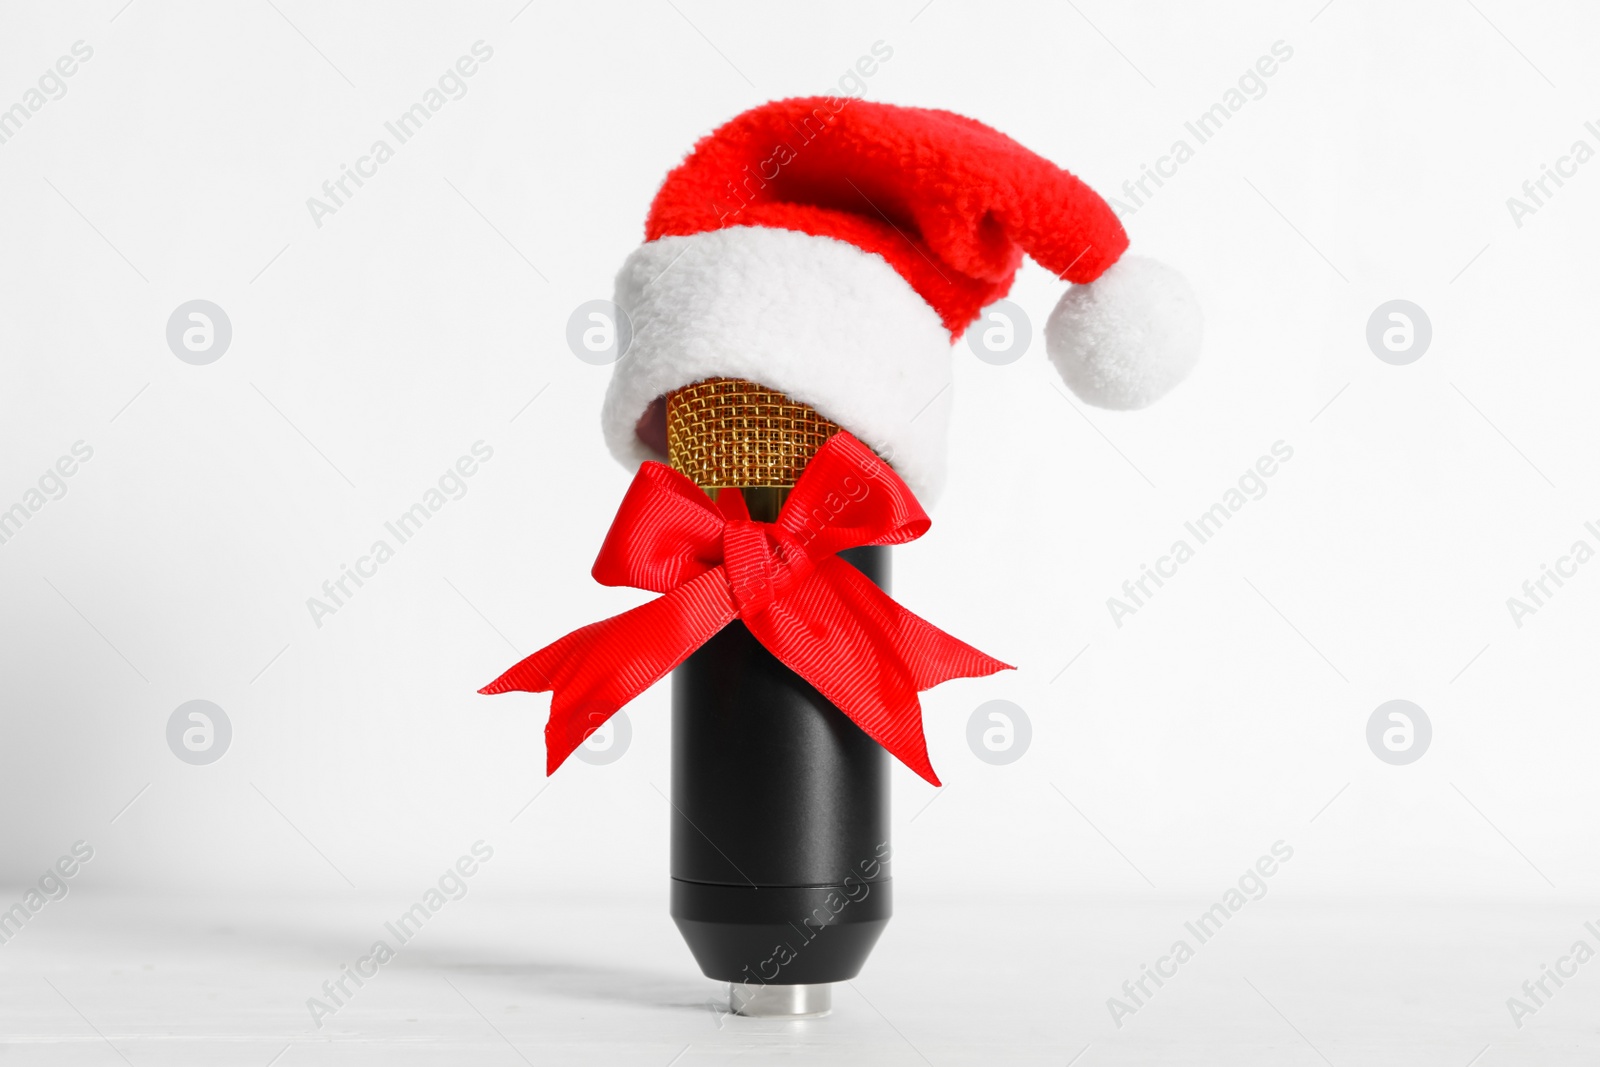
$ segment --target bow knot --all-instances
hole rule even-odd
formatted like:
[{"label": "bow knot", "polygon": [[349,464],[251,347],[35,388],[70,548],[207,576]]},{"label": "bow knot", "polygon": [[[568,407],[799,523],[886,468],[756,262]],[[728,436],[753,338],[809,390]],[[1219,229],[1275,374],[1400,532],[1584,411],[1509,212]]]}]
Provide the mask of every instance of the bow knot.
[{"label": "bow knot", "polygon": [[580,742],[624,704],[648,688],[734,619],[741,619],[759,642],[910,768],[937,786],[923,734],[918,693],[950,678],[987,675],[1009,666],[969,647],[905,609],[835,553],[850,547],[904,543],[922,536],[930,522],[911,492],[893,471],[850,434],[839,431],[814,455],[773,524],[752,521],[738,490],[723,491],[715,504],[684,475],[656,462],[642,465],[627,493],[592,570],[601,584],[631,586],[664,594],[640,607],[575,631],[518,663],[480,692],[553,691],[547,734],[547,773],[552,773]]},{"label": "bow knot", "polygon": [[729,586],[742,618],[749,618],[759,613],[790,590],[812,570],[812,560],[794,538],[770,524],[736,519],[727,522],[722,534],[723,562]]}]

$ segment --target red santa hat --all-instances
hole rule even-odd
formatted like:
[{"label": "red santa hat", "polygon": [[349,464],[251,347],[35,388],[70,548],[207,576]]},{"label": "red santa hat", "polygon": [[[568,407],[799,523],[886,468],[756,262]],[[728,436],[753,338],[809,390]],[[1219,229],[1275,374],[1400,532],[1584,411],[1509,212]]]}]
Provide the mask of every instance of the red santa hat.
[{"label": "red santa hat", "polygon": [[1091,405],[1122,409],[1145,407],[1180,381],[1197,359],[1201,328],[1198,306],[1182,275],[1154,261],[1123,255],[1129,240],[1108,203],[1077,178],[988,126],[946,111],[819,97],[777,101],[748,110],[704,138],[664,182],[648,214],[645,244],[631,254],[617,277],[615,301],[632,320],[632,346],[616,365],[602,411],[607,443],[629,465],[665,454],[664,396],[677,388],[717,376],[751,380],[813,407],[869,445],[927,500],[943,481],[951,347],[989,304],[1006,295],[1024,253],[1071,284],[1045,326],[1047,353],[1070,387]]}]

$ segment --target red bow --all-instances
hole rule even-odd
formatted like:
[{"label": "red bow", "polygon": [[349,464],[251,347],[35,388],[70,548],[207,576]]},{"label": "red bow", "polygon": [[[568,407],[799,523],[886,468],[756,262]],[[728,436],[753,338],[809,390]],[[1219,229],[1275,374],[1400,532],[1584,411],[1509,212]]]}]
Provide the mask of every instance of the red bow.
[{"label": "red bow", "polygon": [[907,766],[938,786],[928,755],[917,693],[951,678],[983,676],[1009,668],[910,613],[835,553],[848,547],[905,543],[924,534],[931,523],[905,483],[852,435],[839,431],[812,458],[774,523],[753,522],[738,491],[723,492],[715,504],[684,475],[656,462],[643,463],[622,502],[591,573],[600,584],[641,588],[665,595],[624,613],[579,629],[516,664],[480,693],[554,691],[547,730],[547,774],[622,706],[660,679],[735,618],[741,619],[758,641]]}]

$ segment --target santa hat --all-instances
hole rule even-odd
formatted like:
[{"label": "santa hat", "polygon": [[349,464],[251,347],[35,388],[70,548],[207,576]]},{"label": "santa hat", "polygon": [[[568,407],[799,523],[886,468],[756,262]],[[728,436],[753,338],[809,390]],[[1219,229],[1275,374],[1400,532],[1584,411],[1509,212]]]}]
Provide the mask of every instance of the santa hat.
[{"label": "santa hat", "polygon": [[665,180],[648,214],[645,244],[631,254],[617,277],[615,302],[632,320],[632,345],[615,367],[602,414],[608,446],[627,465],[665,456],[665,394],[710,377],[745,378],[809,405],[868,444],[926,500],[943,481],[951,346],[991,303],[1006,295],[1024,253],[1071,284],[1045,326],[1047,353],[1070,387],[1091,405],[1122,409],[1143,408],[1179,382],[1197,359],[1200,335],[1199,309],[1182,275],[1152,260],[1123,256],[1129,241],[1112,208],[1082,181],[988,126],[949,112],[819,96],[778,101],[748,110],[706,137]]}]

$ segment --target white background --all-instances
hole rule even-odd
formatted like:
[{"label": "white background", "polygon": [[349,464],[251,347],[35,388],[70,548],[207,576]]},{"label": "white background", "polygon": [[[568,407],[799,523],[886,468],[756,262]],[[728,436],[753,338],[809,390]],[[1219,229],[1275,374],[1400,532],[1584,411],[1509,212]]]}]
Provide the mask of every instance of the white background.
[{"label": "white background", "polygon": [[[1205,356],[1189,383],[1144,413],[1103,413],[1062,396],[1038,335],[1061,285],[1030,262],[1010,296],[1035,322],[1034,348],[999,368],[956,346],[950,478],[928,537],[896,553],[896,599],[1019,670],[926,693],[927,736],[947,796],[898,767],[894,794],[898,898],[1214,900],[1277,839],[1296,849],[1270,890],[1279,901],[1584,903],[1600,892],[1593,647],[1600,564],[1590,564],[1518,628],[1505,603],[1598,520],[1593,299],[1598,162],[1584,167],[1518,228],[1505,203],[1597,120],[1596,13],[1580,3],[970,4],[947,0],[761,8],[702,0],[603,5],[107,2],[8,6],[0,31],[0,108],[82,39],[95,54],[0,152],[6,233],[0,257],[0,508],[12,505],[79,439],[95,454],[0,552],[0,879],[21,886],[81,838],[97,851],[74,885],[79,891],[410,899],[480,837],[497,850],[473,892],[514,901],[646,899],[665,927],[669,713],[664,685],[631,704],[632,748],[606,767],[572,761],[542,789],[544,696],[474,694],[523,653],[645,597],[595,586],[587,571],[629,476],[603,450],[597,412],[610,369],[580,363],[565,346],[567,315],[609,290],[662,176],[703,133],[756,102],[828,90],[878,40],[893,47],[865,98],[957,110],[995,126],[1114,197],[1280,40],[1294,56],[1127,224],[1135,248],[1184,270],[1207,311]],[[1105,602],[1281,439],[1294,457],[1138,614],[1115,626]],[[305,604],[480,439],[494,459],[343,608],[316,626]],[[480,39],[494,58],[338,212],[315,225],[305,204]],[[1016,701],[1032,718],[1032,749],[1008,767],[980,763],[964,739],[972,709],[995,697]],[[196,297],[217,302],[232,320],[232,347],[208,367],[179,362],[164,340],[172,309]],[[235,735],[220,763],[189,767],[166,747],[172,709],[197,697],[225,708]],[[1396,297],[1426,309],[1434,340],[1418,363],[1391,367],[1366,346],[1367,316]],[[1366,746],[1368,715],[1394,697],[1426,709],[1434,740],[1416,764],[1390,767]],[[1568,938],[1565,923],[1494,972],[1476,1009],[1509,1035],[1500,1001]],[[1165,933],[1127,945],[1125,974]]]}]

